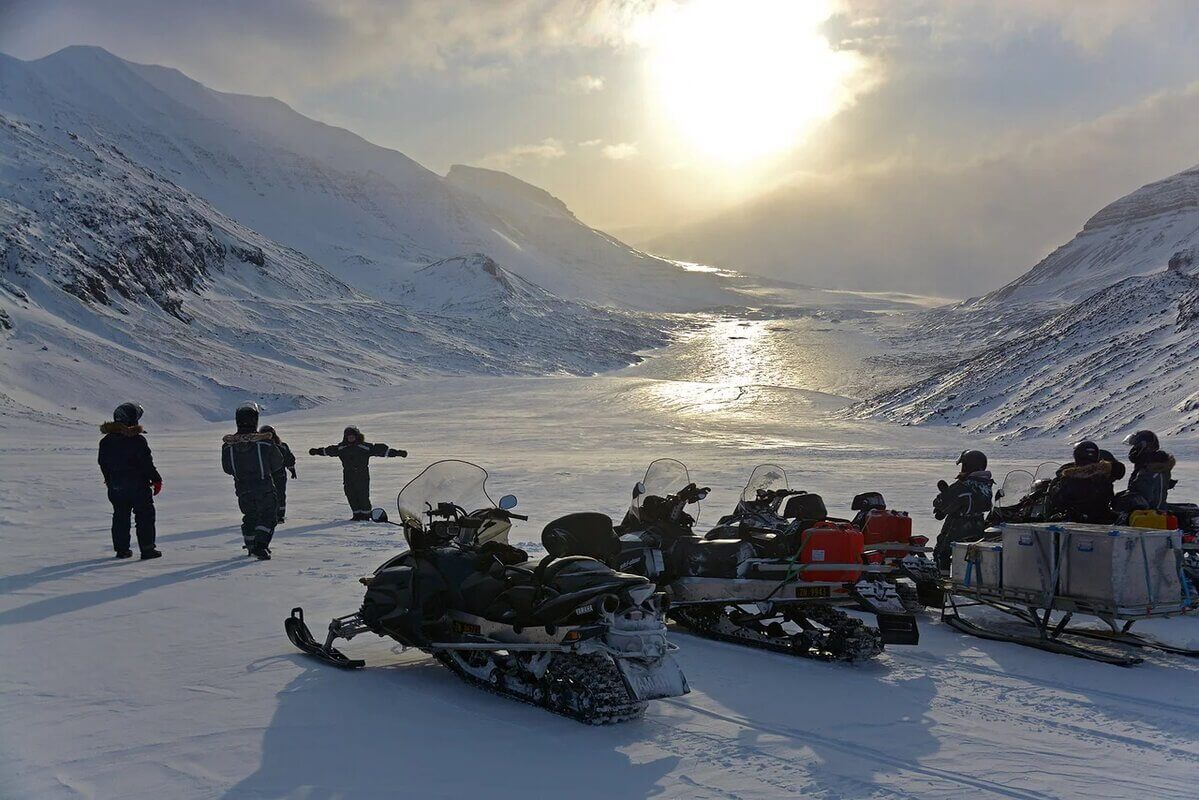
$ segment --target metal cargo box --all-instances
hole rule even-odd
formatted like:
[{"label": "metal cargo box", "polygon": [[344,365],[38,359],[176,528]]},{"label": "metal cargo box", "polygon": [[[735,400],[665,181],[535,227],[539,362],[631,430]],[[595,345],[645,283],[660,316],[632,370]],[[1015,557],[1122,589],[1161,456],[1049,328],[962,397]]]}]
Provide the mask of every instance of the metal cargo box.
[{"label": "metal cargo box", "polygon": [[1176,531],[1111,526],[1069,525],[1062,534],[1062,562],[1059,589],[1061,595],[1119,609],[1160,609],[1181,604],[1183,591],[1179,570],[1182,534]]},{"label": "metal cargo box", "polygon": [[1058,534],[1063,528],[1054,524],[1023,524],[1010,523],[1002,525],[1002,575],[1005,590],[1012,590],[1052,594],[1055,590],[1054,569],[1057,563]]},{"label": "metal cargo box", "polygon": [[1002,557],[1003,545],[993,541],[980,541],[975,543],[961,542],[952,542],[951,579],[954,584],[969,588],[985,590],[998,590],[1003,586]]}]

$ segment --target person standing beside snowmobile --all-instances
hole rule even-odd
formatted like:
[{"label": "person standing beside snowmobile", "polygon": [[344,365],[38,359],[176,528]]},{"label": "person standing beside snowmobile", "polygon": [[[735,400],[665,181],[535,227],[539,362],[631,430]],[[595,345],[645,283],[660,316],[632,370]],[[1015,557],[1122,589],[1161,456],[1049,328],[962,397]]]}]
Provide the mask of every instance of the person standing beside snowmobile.
[{"label": "person standing beside snowmobile", "polygon": [[1133,468],[1128,485],[1128,493],[1143,499],[1146,509],[1161,510],[1166,509],[1168,492],[1176,483],[1172,478],[1172,470],[1176,464],[1175,458],[1167,452],[1161,450],[1159,440],[1154,432],[1147,430],[1140,430],[1125,438],[1124,443],[1130,445],[1129,458]]},{"label": "person standing beside snowmobile", "polygon": [[961,453],[956,463],[961,469],[954,483],[950,484],[943,480],[938,482],[939,493],[933,500],[934,516],[939,520],[944,520],[943,528],[937,538],[933,556],[937,567],[945,572],[950,568],[953,541],[976,541],[982,538],[986,528],[985,517],[992,507],[992,488],[994,484],[991,473],[987,469],[987,456],[979,450],[966,450]]},{"label": "person standing beside snowmobile", "polygon": [[1111,452],[1101,449],[1094,441],[1084,440],[1074,444],[1073,462],[1065,464],[1058,469],[1048,500],[1050,517],[1073,522],[1103,524],[1113,522],[1116,516],[1112,509],[1112,503],[1115,497],[1113,485],[1125,475],[1125,466]]},{"label": "person standing beside snowmobile", "polygon": [[225,473],[233,476],[238,505],[243,517],[241,526],[245,549],[260,560],[268,560],[272,557],[269,548],[278,519],[278,498],[274,477],[284,470],[282,453],[272,440],[272,434],[258,432],[260,410],[256,403],[245,403],[237,408],[235,415],[237,433],[225,436],[222,445],[222,466]]},{"label": "person standing beside snowmobile", "polygon": [[340,443],[321,448],[313,448],[308,451],[310,455],[336,457],[341,460],[343,469],[343,488],[352,512],[352,520],[369,520],[371,515],[369,459],[373,457],[407,457],[407,451],[389,448],[386,444],[366,442],[360,430],[354,426],[346,426]]},{"label": "person standing beside snowmobile", "polygon": [[285,520],[288,471],[293,479],[298,478],[295,466],[296,460],[289,446],[281,440],[275,428],[270,425],[263,425],[259,432],[269,434],[273,443],[278,447],[282,456],[283,468],[273,475],[277,498],[277,523],[282,524]]},{"label": "person standing beside snowmobile", "polygon": [[98,461],[113,511],[111,529],[112,543],[118,559],[132,557],[130,546],[131,514],[136,519],[136,535],[142,560],[159,558],[162,554],[156,548],[156,514],[153,499],[161,490],[163,481],[153,462],[152,454],[139,421],[143,413],[142,407],[135,403],[123,403],[114,410],[113,420],[100,426],[103,437],[99,444]]}]

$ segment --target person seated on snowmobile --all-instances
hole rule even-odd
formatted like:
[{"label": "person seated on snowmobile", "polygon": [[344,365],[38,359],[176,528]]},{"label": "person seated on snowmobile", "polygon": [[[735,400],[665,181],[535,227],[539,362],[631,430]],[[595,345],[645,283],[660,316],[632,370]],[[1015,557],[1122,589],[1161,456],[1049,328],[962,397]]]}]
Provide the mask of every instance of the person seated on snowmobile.
[{"label": "person seated on snowmobile", "polygon": [[366,442],[360,430],[355,426],[348,426],[344,429],[342,442],[321,448],[310,448],[309,455],[336,457],[341,460],[343,469],[343,488],[352,512],[352,519],[356,521],[371,519],[372,506],[369,495],[370,486],[369,459],[373,457],[407,457],[407,451],[389,448],[387,444]]},{"label": "person seated on snowmobile", "polygon": [[239,507],[243,515],[241,527],[245,549],[260,560],[268,560],[272,557],[269,548],[278,520],[278,498],[274,477],[284,470],[282,454],[270,433],[260,433],[258,429],[260,412],[258,403],[246,402],[237,408],[235,414],[237,433],[224,436],[222,447],[222,464],[224,472],[232,476]]},{"label": "person seated on snowmobile", "polygon": [[130,539],[131,513],[136,520],[136,534],[142,561],[157,558],[162,554],[156,548],[156,515],[153,499],[161,490],[163,481],[154,464],[152,454],[139,421],[143,413],[142,407],[135,403],[123,403],[113,411],[113,421],[103,423],[99,428],[104,435],[99,445],[98,461],[113,511],[111,529],[112,543],[118,559],[131,558]]},{"label": "person seated on snowmobile", "polygon": [[260,429],[260,433],[265,433],[271,435],[271,440],[279,449],[283,459],[283,468],[273,475],[277,496],[278,523],[282,524],[285,520],[288,471],[293,479],[298,477],[295,465],[297,460],[287,444],[281,440],[275,428],[270,425],[263,425]]},{"label": "person seated on snowmobile", "polygon": [[1115,496],[1113,484],[1125,475],[1125,467],[1111,452],[1100,449],[1094,441],[1084,440],[1075,444],[1073,451],[1074,462],[1065,464],[1057,470],[1048,501],[1050,519],[1084,523],[1105,524],[1115,520],[1112,504]]},{"label": "person seated on snowmobile", "polygon": [[1167,506],[1167,496],[1169,491],[1177,483],[1172,479],[1171,472],[1177,462],[1172,455],[1160,449],[1159,439],[1153,431],[1142,430],[1134,433],[1125,438],[1124,443],[1130,445],[1129,458],[1133,468],[1128,485],[1128,494],[1140,498],[1144,504],[1137,507],[1156,510],[1164,510]]},{"label": "person seated on snowmobile", "polygon": [[967,450],[962,452],[955,463],[960,466],[960,471],[952,485],[943,480],[937,483],[939,493],[933,500],[934,516],[939,520],[944,520],[943,528],[937,538],[933,556],[937,567],[943,571],[949,571],[953,541],[977,541],[982,539],[986,528],[985,517],[992,507],[992,488],[994,484],[991,473],[987,469],[987,456],[979,450]]}]

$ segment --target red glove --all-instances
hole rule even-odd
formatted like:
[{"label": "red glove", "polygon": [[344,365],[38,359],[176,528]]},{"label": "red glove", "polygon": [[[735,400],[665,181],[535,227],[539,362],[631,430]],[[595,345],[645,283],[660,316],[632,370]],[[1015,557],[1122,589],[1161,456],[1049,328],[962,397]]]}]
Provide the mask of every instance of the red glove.
[{"label": "red glove", "polygon": [[161,480],[152,482],[153,495],[156,496],[161,492],[163,484]]}]

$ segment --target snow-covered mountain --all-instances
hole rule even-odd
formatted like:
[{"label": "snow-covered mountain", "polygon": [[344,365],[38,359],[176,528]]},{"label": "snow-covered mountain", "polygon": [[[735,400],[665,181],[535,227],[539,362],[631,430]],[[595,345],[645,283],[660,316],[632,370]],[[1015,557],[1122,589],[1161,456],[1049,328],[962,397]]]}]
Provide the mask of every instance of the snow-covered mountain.
[{"label": "snow-covered mountain", "polygon": [[[405,286],[414,293],[410,307],[369,297],[305,256],[231,219],[209,203],[128,156],[111,141],[49,124],[27,123],[0,113],[0,343],[0,408],[10,413],[61,413],[70,417],[94,416],[131,397],[153,405],[159,421],[222,416],[240,399],[259,398],[276,410],[309,405],[342,392],[420,374],[590,372],[631,362],[636,350],[663,342],[663,334],[640,315],[570,302],[509,273],[487,257],[462,258],[459,274],[448,261],[417,272]],[[470,310],[469,321],[453,315],[454,308]]]},{"label": "snow-covered mountain", "polygon": [[[1005,439],[1051,434],[1056,437],[1101,437],[1148,425],[1169,436],[1199,434],[1199,246],[1199,170],[1198,166],[1139,189],[1097,212],[1076,236],[1015,281],[983,297],[918,316],[912,338],[936,347],[935,372],[913,385],[881,395],[854,408],[853,413],[879,415],[906,423],[948,422]],[[944,367],[946,352],[960,356]]]},{"label": "snow-covered mountain", "polygon": [[1182,259],[1199,247],[1199,169],[1198,165],[1173,176],[1147,185],[1106,206],[1087,221],[1080,232],[1068,243],[1057,249],[1021,277],[981,299],[984,304],[1076,302],[1099,289],[1127,277],[1159,271],[1178,253]]},{"label": "snow-covered mountain", "polygon": [[348,285],[377,298],[390,299],[417,268],[447,257],[480,251],[556,294],[579,300],[656,310],[690,308],[727,301],[719,277],[682,271],[673,263],[649,257],[579,222],[564,205],[535,188],[500,173],[460,168],[447,180],[398,152],[372,144],[350,132],[309,119],[276,99],[216,92],[172,69],[130,63],[95,47],[70,47],[44,58],[27,62],[0,55],[0,111],[12,118],[69,130],[94,142],[114,145],[134,161],[205,200],[227,216],[284,245],[300,251]]}]

